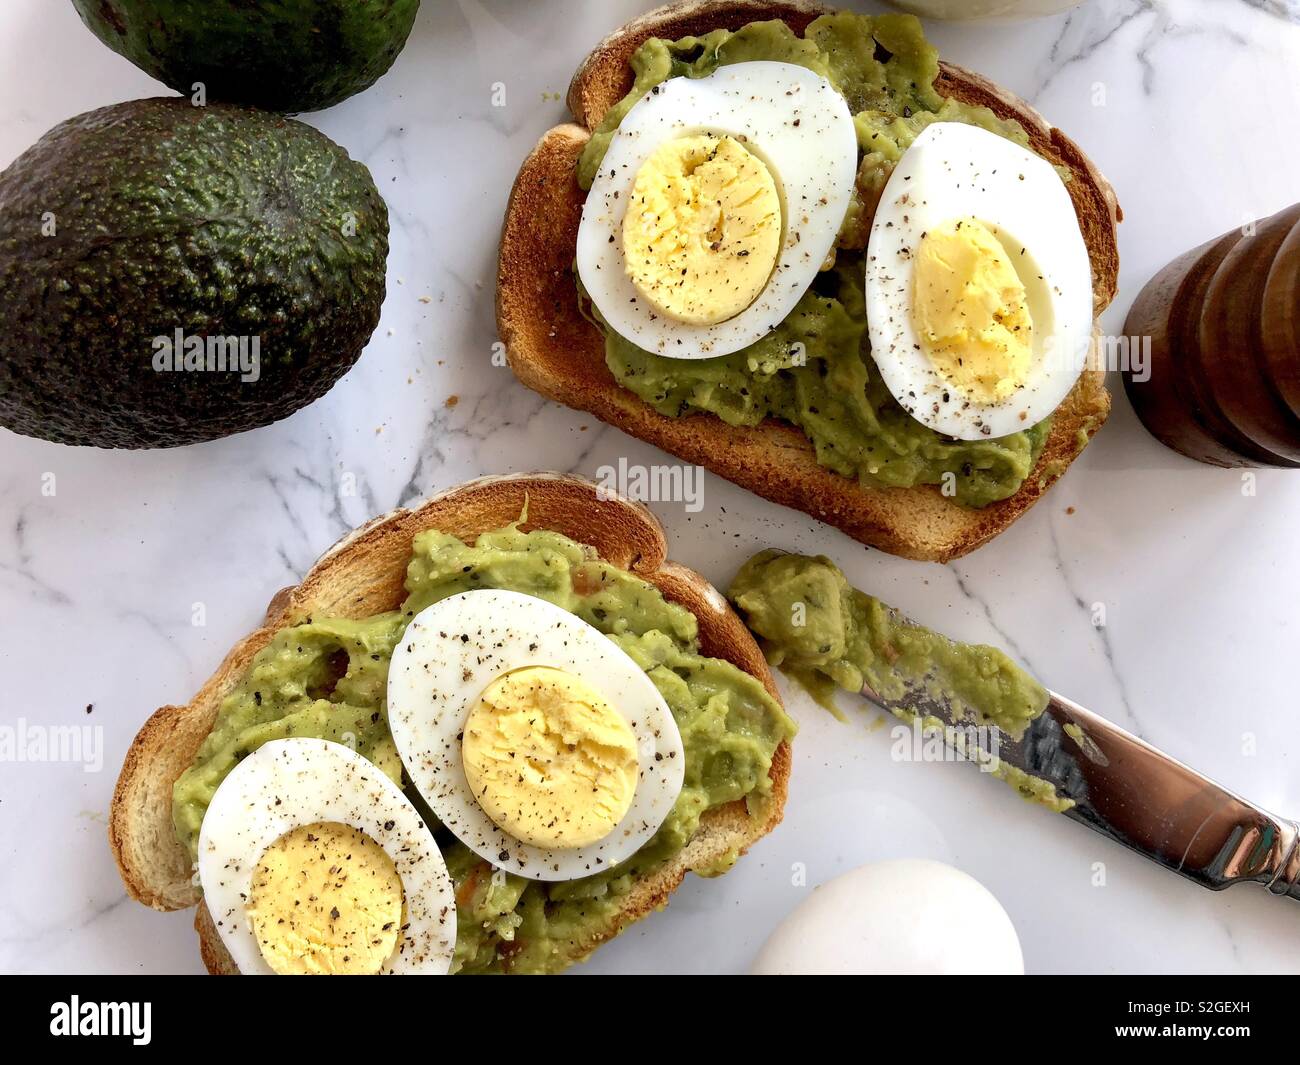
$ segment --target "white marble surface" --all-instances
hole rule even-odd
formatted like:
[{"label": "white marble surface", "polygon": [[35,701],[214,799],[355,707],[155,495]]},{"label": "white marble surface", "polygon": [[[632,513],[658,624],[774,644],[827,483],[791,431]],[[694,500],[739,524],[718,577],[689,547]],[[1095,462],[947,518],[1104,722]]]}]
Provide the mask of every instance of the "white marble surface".
[{"label": "white marble surface", "polygon": [[[158,704],[185,701],[281,586],[295,581],[336,538],[371,515],[478,474],[545,468],[591,473],[604,463],[666,461],[656,450],[533,395],[492,364],[494,248],[509,184],[524,153],[564,112],[559,97],[580,57],[604,33],[647,5],[637,0],[427,0],[408,50],[377,88],[311,120],[369,164],[393,211],[390,291],[380,329],[358,365],[325,399],[276,426],[211,444],[148,454],[66,449],[0,432],[0,653],[6,682],[0,724],[93,725],[103,730],[102,766],[5,764],[0,772],[0,971],[198,972],[189,914],[155,915],[125,898],[105,842],[105,814],[117,768],[134,731]],[[1200,467],[1164,450],[1144,433],[1118,390],[1113,418],[1080,462],[1031,514],[990,546],[951,566],[917,565],[863,549],[836,532],[709,477],[701,514],[660,504],[675,556],[723,584],[750,550],[767,545],[832,554],[856,582],[953,636],[1001,643],[1049,683],[1264,804],[1300,815],[1300,713],[1296,695],[1299,474],[1261,472],[1256,496],[1243,497],[1239,474]],[[969,871],[998,894],[1020,931],[1031,972],[1298,971],[1300,909],[1246,886],[1217,897],[1161,871],[1071,823],[1030,807],[964,766],[891,762],[887,730],[870,731],[866,711],[842,725],[793,692],[789,704],[802,725],[785,824],[721,881],[688,880],[670,906],[598,954],[584,971],[743,971],[769,928],[809,890],[791,886],[792,863],[804,863],[811,884],[869,859],[903,855],[936,857]],[[1116,332],[1135,293],[1159,265],[1188,246],[1295,201],[1300,160],[1300,5],[1294,0],[1094,0],[1069,15],[1014,26],[932,25],[943,53],[1019,91],[1080,142],[1114,181],[1124,207],[1122,291],[1107,320]],[[160,91],[152,81],[96,42],[60,0],[6,0],[0,7],[0,166],[7,164],[51,125],[85,109]],[[493,82],[505,83],[507,107],[490,106]],[[1093,628],[1093,603],[1105,604],[1107,626]],[[194,603],[206,604],[206,626],[191,625]],[[1094,863],[1105,863],[1106,886],[1094,886]]]}]

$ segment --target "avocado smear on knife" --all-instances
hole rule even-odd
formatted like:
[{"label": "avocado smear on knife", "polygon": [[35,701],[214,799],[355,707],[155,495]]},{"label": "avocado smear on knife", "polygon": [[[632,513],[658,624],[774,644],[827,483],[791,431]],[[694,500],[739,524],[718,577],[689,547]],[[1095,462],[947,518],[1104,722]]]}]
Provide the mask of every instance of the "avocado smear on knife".
[{"label": "avocado smear on knife", "polygon": [[[807,690],[820,704],[837,713],[832,697],[838,688],[858,694],[866,684],[886,700],[903,698],[910,685],[920,685],[973,723],[991,725],[1018,739],[1046,707],[1050,696],[1044,687],[997,648],[958,643],[909,621],[881,601],[850,586],[845,576],[830,559],[766,550],[747,561],[732,582],[728,595],[759,640],[769,661]],[[1074,802],[1058,795],[1051,784],[999,761],[990,772],[1014,787],[1025,798],[1061,813]],[[944,729],[943,722],[927,717],[920,724],[925,731]],[[913,717],[901,710],[896,715],[910,723]]]},{"label": "avocado smear on knife", "polygon": [[[412,789],[407,793],[435,832],[456,887],[458,937],[453,972],[555,972],[614,930],[611,925],[636,877],[672,858],[691,840],[705,811],[743,798],[756,812],[770,799],[772,758],[779,744],[793,735],[794,724],[758,680],[728,662],[699,654],[696,617],[640,578],[600,560],[589,548],[550,530],[521,531],[518,523],[480,535],[472,546],[436,530],[416,535],[405,583],[407,597],[398,610],[359,620],[312,618],[279,631],[254,660],[247,675],[223,701],[212,730],[173,790],[173,818],[178,836],[192,857],[196,854],[199,828],[216,788],[242,758],[269,740],[299,735],[348,743],[401,785],[403,772],[386,720],[386,684],[391,655],[412,616],[448,596],[479,588],[510,589],[545,599],[568,610],[609,637],[644,670],[664,698],[680,727],[686,758],[685,782],[678,800],[656,835],[627,863],[591,877],[553,884],[531,881],[496,870],[438,826]],[[707,872],[724,873],[729,862]]]},{"label": "avocado smear on knife", "polygon": [[1014,495],[1033,471],[1050,431],[1051,418],[1004,438],[970,441],[947,438],[911,418],[889,392],[871,359],[863,294],[864,256],[875,207],[896,162],[930,123],[958,121],[978,126],[1029,147],[1023,127],[988,110],[943,98],[933,86],[939,72],[938,52],[926,41],[920,22],[912,16],[836,13],[818,17],[800,38],[782,21],[753,22],[734,32],[725,29],[675,42],[650,38],[632,56],[634,87],[601,119],[577,166],[580,187],[589,188],[623,117],[640,98],[670,77],[703,78],[725,64],[762,60],[799,64],[827,78],[848,102],[858,134],[860,164],[854,197],[840,234],[834,267],[825,271],[784,322],[756,343],[727,356],[701,360],[677,360],[647,352],[607,328],[578,286],[584,309],[605,335],[606,362],[617,381],[660,413],[672,417],[706,411],[736,426],[756,426],[769,417],[796,425],[812,442],[819,465],[880,488],[940,484],[956,503],[975,509]]}]

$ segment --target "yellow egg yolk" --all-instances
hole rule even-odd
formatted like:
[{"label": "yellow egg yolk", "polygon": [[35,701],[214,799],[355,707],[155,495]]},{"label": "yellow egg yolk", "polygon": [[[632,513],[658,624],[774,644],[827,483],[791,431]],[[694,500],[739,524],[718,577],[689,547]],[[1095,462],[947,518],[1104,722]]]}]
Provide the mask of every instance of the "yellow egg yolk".
[{"label": "yellow egg yolk", "polygon": [[936,227],[925,234],[915,255],[914,324],[923,350],[940,374],[978,401],[990,403],[1005,399],[1025,382],[1033,361],[1033,325],[1025,284],[1001,240],[987,225],[967,218]]},{"label": "yellow egg yolk", "polygon": [[259,859],[252,881],[248,912],[262,955],[274,972],[283,975],[365,975],[378,973],[396,947],[403,924],[403,886],[392,859],[369,835],[349,825],[325,822],[295,828],[272,844]]},{"label": "yellow egg yolk", "polygon": [[635,735],[623,717],[591,687],[574,675],[548,667],[527,667],[495,679],[472,708],[463,732],[462,757],[469,786],[480,805],[498,827],[522,842],[550,850],[583,847],[603,839],[620,823],[631,804],[639,776]]},{"label": "yellow egg yolk", "polygon": [[628,274],[640,296],[661,314],[688,324],[714,325],[732,318],[751,305],[767,284],[776,263],[782,238],[781,203],[775,180],[765,163],[731,136],[695,135],[667,142],[653,153],[636,175],[623,226],[623,247]]}]

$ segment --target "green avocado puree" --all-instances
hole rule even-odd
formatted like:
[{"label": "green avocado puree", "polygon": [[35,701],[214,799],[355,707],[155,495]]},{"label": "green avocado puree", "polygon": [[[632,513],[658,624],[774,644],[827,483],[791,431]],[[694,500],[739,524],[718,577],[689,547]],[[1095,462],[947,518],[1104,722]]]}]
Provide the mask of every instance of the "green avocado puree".
[{"label": "green avocado puree", "polygon": [[[766,550],[744,563],[727,593],[761,643],[769,661],[806,689],[819,703],[835,712],[833,697],[837,689],[858,693],[867,685],[886,700],[895,700],[918,688],[951,704],[957,718],[993,725],[1017,739],[1044,710],[1050,698],[1045,688],[996,647],[958,643],[909,621],[883,602],[850,586],[843,573],[826,556],[811,557]],[[1026,798],[1060,812],[1074,803],[1057,795],[1051,784],[1000,762],[992,771]],[[943,730],[945,723],[927,716],[920,722],[925,730]],[[910,723],[916,715],[901,710],[896,715]]]},{"label": "green avocado puree", "polygon": [[[391,654],[411,617],[444,597],[478,588],[514,589],[558,604],[609,637],[642,667],[663,696],[680,727],[686,756],[685,784],[677,802],[657,834],[627,863],[592,877],[555,884],[528,881],[493,868],[439,827],[410,787],[407,792],[435,831],[457,889],[458,939],[453,971],[534,973],[560,970],[599,940],[612,935],[621,900],[638,876],[676,855],[695,834],[701,815],[712,807],[743,799],[757,812],[769,799],[771,759],[780,743],[793,735],[794,725],[758,680],[727,662],[699,654],[696,616],[668,600],[651,584],[600,560],[587,548],[555,532],[511,526],[481,534],[472,546],[439,531],[424,532],[415,537],[405,583],[407,597],[398,610],[359,620],[311,618],[279,631],[255,658],[246,676],[223,701],[211,732],[173,788],[173,818],[179,839],[195,857],[200,824],[216,789],[239,760],[268,740],[303,735],[349,743],[398,783],[407,786],[386,721],[386,681]],[[704,872],[724,872],[728,861]]]},{"label": "green avocado puree", "polygon": [[723,30],[675,41],[648,39],[632,56],[634,87],[601,119],[577,166],[580,186],[589,189],[620,123],[633,105],[653,87],[673,77],[704,77],[723,65],[762,59],[795,63],[826,77],[848,100],[858,134],[860,161],[855,192],[840,234],[835,262],[773,333],[731,355],[705,360],[676,360],[646,352],[605,326],[583,293],[583,307],[605,334],[607,364],[618,382],[667,417],[706,411],[733,425],[755,426],[769,417],[794,424],[812,441],[819,464],[869,485],[888,487],[938,485],[961,506],[981,507],[1014,494],[1031,473],[1050,430],[1050,419],[1005,438],[957,442],[910,418],[885,387],[871,357],[863,296],[864,254],[876,205],[895,164],[923,128],[937,121],[959,121],[980,126],[1027,147],[1029,140],[1019,123],[1003,120],[990,110],[943,98],[933,86],[939,71],[938,56],[913,16],[840,13],[818,17],[800,38],[783,21],[753,22],[734,32]]}]

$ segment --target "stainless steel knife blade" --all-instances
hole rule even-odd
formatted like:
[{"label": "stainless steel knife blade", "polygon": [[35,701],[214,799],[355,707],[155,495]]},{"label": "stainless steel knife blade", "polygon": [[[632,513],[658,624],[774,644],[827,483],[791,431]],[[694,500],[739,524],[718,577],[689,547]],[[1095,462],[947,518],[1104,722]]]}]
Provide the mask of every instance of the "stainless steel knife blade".
[{"label": "stainless steel knife blade", "polygon": [[1045,709],[1018,738],[986,722],[977,721],[936,694],[933,686],[905,677],[906,695],[886,700],[868,686],[861,693],[876,704],[929,733],[942,732],[948,745],[987,770],[1006,773],[1014,784],[1021,773],[1051,786],[1068,804],[1064,815],[1205,887],[1218,891],[1242,882],[1262,884],[1275,894],[1300,900],[1300,825],[1265,811],[1091,711],[1052,692]]}]

